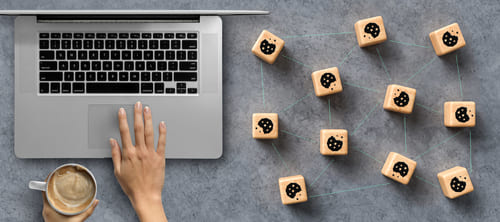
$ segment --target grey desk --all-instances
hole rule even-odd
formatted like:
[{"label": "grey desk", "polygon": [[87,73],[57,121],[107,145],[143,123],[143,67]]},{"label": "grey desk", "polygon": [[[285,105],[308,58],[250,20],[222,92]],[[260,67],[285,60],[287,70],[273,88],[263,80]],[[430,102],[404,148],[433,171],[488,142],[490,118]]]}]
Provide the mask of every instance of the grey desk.
[{"label": "grey desk", "polygon": [[[163,197],[168,217],[173,221],[391,221],[401,219],[412,221],[497,221],[500,214],[498,136],[500,132],[497,113],[500,108],[498,71],[500,67],[498,48],[500,40],[500,4],[496,0],[455,2],[451,1],[327,1],[197,1],[193,0],[171,1],[141,1],[21,0],[7,2],[3,0],[0,9],[138,9],[265,9],[273,12],[270,16],[224,17],[224,156],[218,160],[168,160]],[[82,163],[92,169],[98,179],[100,204],[89,221],[135,221],[137,217],[114,177],[110,159],[47,160],[19,160],[13,154],[14,110],[13,18],[0,17],[0,217],[0,221],[40,221],[42,200],[40,193],[26,189],[29,179],[42,179],[56,166],[70,161]],[[442,107],[445,100],[474,100],[477,104],[477,126],[471,130],[447,129],[442,124]],[[443,196],[436,177],[436,173],[457,165],[468,167],[476,191],[451,201]],[[323,34],[328,33],[352,32],[356,20],[377,15],[383,16],[390,41],[365,49],[358,48],[354,34]],[[391,82],[417,88],[417,102],[413,114],[405,116],[384,111],[379,103],[383,99],[385,87]],[[443,57],[436,57],[428,38],[428,32],[454,22],[459,23],[467,43],[466,47]],[[414,158],[420,155],[416,172],[409,185],[401,185],[381,175],[382,163],[391,150]],[[286,39],[285,49],[274,65],[264,64],[249,52],[261,29],[266,29]],[[325,98],[314,97],[310,75],[311,71],[338,66],[345,86],[344,92]],[[349,129],[349,155],[342,157],[320,156],[318,142],[320,129],[331,127]],[[281,205],[278,187],[278,177],[301,174],[305,177],[310,198],[307,203],[291,206]],[[277,112],[280,116],[280,136],[276,141],[259,141],[251,138],[251,116],[253,112]],[[415,44],[421,46],[405,45],[393,41]],[[457,59],[461,82],[461,91],[457,68]]]}]

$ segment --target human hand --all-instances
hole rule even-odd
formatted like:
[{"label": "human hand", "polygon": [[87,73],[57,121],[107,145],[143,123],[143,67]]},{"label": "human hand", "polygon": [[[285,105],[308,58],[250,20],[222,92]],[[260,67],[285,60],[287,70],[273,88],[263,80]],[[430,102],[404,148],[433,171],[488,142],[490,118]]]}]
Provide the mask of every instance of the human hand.
[{"label": "human hand", "polygon": [[95,200],[92,205],[91,207],[90,207],[84,212],[77,215],[72,216],[68,216],[60,214],[53,209],[49,204],[46,198],[45,193],[46,192],[42,192],[44,204],[43,205],[42,215],[44,219],[45,222],[81,222],[86,220],[87,218],[91,216],[94,210],[98,204],[100,200]]},{"label": "human hand", "polygon": [[166,127],[164,122],[160,122],[158,144],[156,151],[155,151],[151,109],[146,106],[143,114],[143,108],[141,103],[137,102],[134,107],[134,123],[135,147],[132,143],[126,116],[125,110],[121,107],[118,114],[120,132],[122,144],[122,150],[115,139],[110,139],[112,157],[114,168],[114,173],[123,191],[129,198],[141,221],[159,221],[159,218],[166,218],[163,209],[161,195],[164,183],[165,171],[165,156],[166,134]]}]

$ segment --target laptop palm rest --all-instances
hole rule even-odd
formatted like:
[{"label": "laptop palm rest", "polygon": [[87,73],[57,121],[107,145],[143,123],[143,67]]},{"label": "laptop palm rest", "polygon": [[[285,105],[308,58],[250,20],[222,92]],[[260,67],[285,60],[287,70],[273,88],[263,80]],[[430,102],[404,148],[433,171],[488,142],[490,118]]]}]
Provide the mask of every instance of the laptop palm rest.
[{"label": "laptop palm rest", "polygon": [[88,145],[90,149],[110,149],[109,138],[115,138],[121,145],[121,139],[119,131],[118,114],[119,109],[122,107],[126,110],[128,125],[133,144],[135,144],[135,137],[133,133],[134,110],[134,106],[129,104],[89,104],[88,107]]}]

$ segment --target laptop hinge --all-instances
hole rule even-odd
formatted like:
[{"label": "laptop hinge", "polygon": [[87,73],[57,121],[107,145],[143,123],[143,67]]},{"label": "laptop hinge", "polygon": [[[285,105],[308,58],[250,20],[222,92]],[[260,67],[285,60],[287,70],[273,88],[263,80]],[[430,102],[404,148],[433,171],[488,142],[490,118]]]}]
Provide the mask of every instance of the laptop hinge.
[{"label": "laptop hinge", "polygon": [[145,23],[145,22],[149,23],[153,22],[160,23],[199,23],[200,19],[200,15],[168,15],[164,14],[158,15],[153,14],[151,15],[113,15],[108,15],[37,15],[37,22],[42,23]]}]

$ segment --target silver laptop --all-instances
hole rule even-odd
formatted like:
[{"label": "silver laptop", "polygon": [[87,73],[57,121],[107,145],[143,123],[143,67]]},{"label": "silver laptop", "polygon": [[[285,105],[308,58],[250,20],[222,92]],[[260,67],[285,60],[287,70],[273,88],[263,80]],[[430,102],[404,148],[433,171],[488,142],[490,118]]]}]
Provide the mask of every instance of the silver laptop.
[{"label": "silver laptop", "polygon": [[116,114],[121,106],[127,110],[129,125],[133,126],[133,104],[138,101],[151,107],[157,140],[159,121],[165,121],[167,126],[166,158],[195,158],[212,159],[219,158],[223,152],[222,65],[222,21],[219,15],[232,15],[269,14],[265,11],[58,11],[0,11],[1,15],[16,15],[15,32],[15,153],[18,158],[97,158],[110,157],[109,137],[120,139]]}]

